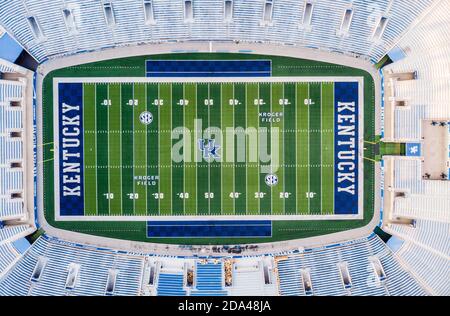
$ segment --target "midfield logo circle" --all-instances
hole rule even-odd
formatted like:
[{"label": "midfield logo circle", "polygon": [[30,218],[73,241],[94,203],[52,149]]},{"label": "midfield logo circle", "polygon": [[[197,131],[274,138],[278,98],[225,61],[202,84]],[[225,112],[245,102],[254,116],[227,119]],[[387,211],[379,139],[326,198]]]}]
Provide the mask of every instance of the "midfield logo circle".
[{"label": "midfield logo circle", "polygon": [[268,186],[273,186],[277,184],[278,182],[278,177],[276,175],[272,174],[268,174],[267,176],[266,174],[265,181]]},{"label": "midfield logo circle", "polygon": [[140,120],[143,124],[147,125],[153,122],[153,116],[151,112],[145,111],[141,113],[139,117]]}]

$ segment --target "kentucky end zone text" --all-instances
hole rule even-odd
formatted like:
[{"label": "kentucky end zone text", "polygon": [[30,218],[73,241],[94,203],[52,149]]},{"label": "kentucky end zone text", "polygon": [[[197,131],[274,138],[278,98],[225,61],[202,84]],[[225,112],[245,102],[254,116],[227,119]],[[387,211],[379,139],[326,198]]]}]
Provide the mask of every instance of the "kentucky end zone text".
[{"label": "kentucky end zone text", "polygon": [[253,78],[58,78],[53,79],[55,141],[55,220],[126,220],[191,218],[208,217],[235,218],[240,215],[257,218],[334,219],[358,219],[362,218],[363,172],[362,164],[363,92],[363,79],[359,77],[283,77]]}]

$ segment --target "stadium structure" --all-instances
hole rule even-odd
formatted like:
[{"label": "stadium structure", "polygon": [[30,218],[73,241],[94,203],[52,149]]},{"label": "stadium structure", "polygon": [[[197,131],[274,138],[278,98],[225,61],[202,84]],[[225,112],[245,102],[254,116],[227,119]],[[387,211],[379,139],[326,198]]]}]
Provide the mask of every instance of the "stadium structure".
[{"label": "stadium structure", "polygon": [[117,296],[344,296],[450,295],[450,14],[450,0],[9,0],[0,2],[0,295]]}]

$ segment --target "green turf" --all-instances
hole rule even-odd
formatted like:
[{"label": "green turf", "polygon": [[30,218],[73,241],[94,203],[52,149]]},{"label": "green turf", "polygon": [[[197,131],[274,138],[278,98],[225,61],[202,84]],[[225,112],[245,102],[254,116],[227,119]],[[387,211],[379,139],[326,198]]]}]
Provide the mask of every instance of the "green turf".
[{"label": "green turf", "polygon": [[[185,145],[184,149],[190,148],[191,150],[190,154],[184,162],[184,185],[183,192],[190,194],[184,198],[184,215],[197,215],[198,210],[197,182],[199,180],[197,177],[197,166],[196,159],[199,153],[197,149],[195,134],[196,134],[195,127],[195,121],[197,117],[198,108],[201,108],[201,103],[197,103],[197,84],[184,84],[184,98],[187,103],[183,107],[184,115],[183,113],[184,119],[183,126],[190,131],[190,137],[185,139]],[[206,182],[208,179],[202,179]]]},{"label": "green turf", "polygon": [[[334,132],[333,134],[334,126],[334,88],[333,84],[322,84],[322,113],[321,117],[322,127],[322,158],[321,162],[322,166],[321,175],[321,182],[326,183],[334,177]],[[334,189],[333,186],[322,186],[322,214],[333,214]]]},{"label": "green turf", "polygon": [[159,140],[158,152],[159,158],[159,178],[158,182],[159,186],[159,192],[169,192],[165,195],[159,195],[159,215],[170,215],[172,208],[172,188],[171,184],[172,174],[172,168],[167,167],[172,165],[171,152],[167,150],[171,146],[172,142],[170,138],[164,137],[165,131],[171,130],[171,123],[172,117],[170,107],[172,103],[172,87],[169,85],[160,85],[158,89],[159,91],[159,99],[157,99],[160,105],[158,106],[159,128],[158,136]]},{"label": "green turf", "polygon": [[[159,199],[153,194],[148,198],[146,177],[156,174],[159,169],[164,175],[159,177],[164,186],[154,192],[172,200],[171,208],[161,208],[153,202],[154,214],[173,215],[211,215],[210,200],[218,199],[222,201],[221,213],[228,215],[267,214],[271,215],[298,214],[334,214],[334,189],[332,180],[334,169],[334,82],[288,83],[275,82],[251,83],[214,83],[221,88],[212,92],[210,83],[174,83],[171,88],[171,104],[147,104],[146,91],[160,91],[171,84],[163,83],[116,83],[84,84],[86,92],[84,108],[86,112],[87,125],[85,131],[88,172],[84,178],[87,188],[98,187],[99,194],[93,198],[89,193],[86,197],[86,215],[94,215],[98,212],[102,215],[147,215],[149,201]],[[198,148],[197,139],[204,139],[203,132],[211,127],[209,116],[216,111],[221,114],[222,134],[221,183],[211,181],[210,163],[202,158],[202,153]],[[149,160],[148,157],[157,156],[159,151],[169,153],[173,146],[184,158],[160,164],[158,159]],[[154,114],[153,131],[148,135],[147,125],[141,122],[140,117],[147,110]],[[265,181],[266,174],[277,174],[279,185],[268,187]],[[163,126],[158,126],[160,111],[170,112],[171,119]],[[156,148],[146,140],[155,132],[159,135],[160,143]],[[100,105],[90,101],[93,89],[98,91]],[[93,109],[97,109],[98,128],[92,122]],[[260,115],[276,112],[280,117],[269,118]],[[221,104],[209,104],[210,98],[221,99]],[[257,142],[268,144],[269,150],[258,147]],[[222,195],[211,196],[211,192],[222,191]],[[267,138],[263,131],[259,128],[266,128],[269,132]],[[164,174],[164,169],[170,169],[171,176]],[[97,135],[98,142],[92,140],[93,135]],[[296,183],[296,174],[300,183]],[[97,174],[90,172],[97,169]],[[296,119],[299,123],[296,129]]]},{"label": "green turf", "polygon": [[[284,201],[284,206],[285,214],[290,215],[297,214],[299,208],[298,204],[299,198],[297,194],[298,189],[297,182],[297,177],[296,173],[299,172],[294,164],[297,164],[296,147],[296,140],[299,135],[296,131],[296,107],[292,106],[287,106],[283,108],[283,113],[284,121],[283,121],[285,133],[283,135],[285,144],[283,153],[285,165],[284,172],[284,182],[286,187],[292,188],[289,197]],[[284,98],[289,100],[290,104],[297,104],[302,101],[296,97],[297,84],[290,83],[284,85],[284,89],[283,94]]]},{"label": "green turf", "polygon": [[[310,192],[310,169],[306,166],[310,163],[309,142],[309,107],[295,107],[296,129],[302,132],[297,132],[296,139],[296,160],[298,164],[296,189],[297,197],[297,207],[296,211],[300,214],[309,214],[310,208],[310,201],[307,197],[305,192]],[[310,94],[309,93],[308,85],[304,83],[302,84],[298,84],[296,88],[296,99],[300,101],[309,99]]]},{"label": "green turf", "polygon": [[[88,177],[93,179],[97,177],[96,170],[96,143],[96,107],[92,106],[87,106],[83,112],[83,121],[85,134],[84,135],[84,166],[85,164],[84,174]],[[85,215],[96,215],[97,211],[97,194],[96,181],[91,181],[86,183],[84,187],[85,205]],[[83,93],[84,97],[84,104],[91,105],[95,104],[96,101],[95,96],[95,84],[84,85]]]},{"label": "green turf", "polygon": [[[134,125],[134,164],[134,174],[135,178],[134,183],[135,187],[134,188],[135,197],[138,196],[135,200],[135,215],[147,215],[147,192],[146,185],[144,185],[142,181],[136,180],[136,177],[143,177],[148,176],[147,171],[147,136],[146,132],[147,126],[141,123],[139,117],[141,113],[145,112],[147,107],[145,93],[146,95],[146,85],[142,84],[134,84],[134,100],[138,103],[134,107],[134,117],[133,121]],[[153,155],[158,152],[156,151],[150,153]]]},{"label": "green turf", "polygon": [[[295,188],[286,187],[284,180],[284,167],[285,163],[284,158],[284,151],[285,147],[284,142],[285,139],[284,134],[284,116],[278,121],[271,123],[271,128],[279,130],[278,137],[273,143],[279,144],[279,148],[277,149],[279,161],[272,163],[272,165],[275,170],[271,170],[271,173],[275,173],[278,178],[279,184],[275,186],[271,187],[271,199],[272,197],[271,212],[274,215],[282,215],[285,213],[284,206],[284,196],[280,198],[280,193],[287,192],[292,192]],[[271,112],[278,112],[284,114],[284,108],[294,106],[296,107],[301,106],[294,103],[285,106],[279,103],[284,101],[284,84],[278,83],[273,83],[271,88],[272,102]],[[287,101],[291,103],[291,100]]]},{"label": "green turf", "polygon": [[[220,127],[222,123],[222,119],[221,117],[222,113],[221,84],[210,84],[209,87],[209,100],[210,98],[215,106],[216,104],[216,110],[212,111],[208,109],[209,121],[210,126]],[[223,191],[221,186],[222,180],[222,174],[223,174],[221,165],[218,161],[214,160],[210,165],[209,171],[210,173],[210,190],[212,194],[216,197],[220,197]],[[218,198],[209,200],[210,214],[213,215],[220,215],[222,211],[222,200]],[[211,134],[215,133],[211,130]]]},{"label": "green turf", "polygon": [[[249,140],[247,146],[247,161],[251,161],[257,159],[253,156],[256,155],[258,144],[258,136],[257,131],[259,127],[258,111],[258,107],[254,105],[254,100],[259,98],[258,84],[254,83],[246,85],[246,105],[245,109],[246,123],[245,121],[246,126],[252,126],[256,129],[248,136],[252,141]],[[260,192],[259,181],[259,165],[254,163],[249,163],[247,167],[245,179],[248,187],[252,187],[256,192]],[[257,215],[259,212],[259,199],[256,199],[254,194],[248,193],[247,196],[246,207],[248,215]]]},{"label": "green turf", "polygon": [[[147,174],[159,174],[160,178],[156,186],[147,186],[146,193],[147,214],[171,214],[175,211],[183,214],[187,211],[185,201],[181,204],[174,197],[173,179],[185,181],[185,169],[183,175],[173,174],[174,168],[163,168],[172,164],[170,152],[163,149],[172,146],[172,141],[161,132],[155,133],[157,127],[147,126],[146,140],[136,138],[136,133],[124,132],[120,138],[107,133],[90,135],[89,144],[85,144],[85,153],[101,167],[97,172],[90,170],[99,180],[96,187],[89,190],[89,213],[94,214],[116,214],[118,209],[112,200],[100,202],[99,198],[117,184],[115,180],[120,178],[123,193],[122,212],[126,214],[142,213],[142,205],[124,198],[127,192],[135,192],[136,188],[132,172],[123,170],[117,174],[111,167],[119,158],[123,167],[130,163],[136,167],[135,158],[147,160]],[[86,68],[85,64],[82,71],[74,67],[54,71],[44,79],[44,113],[43,134],[44,144],[53,142],[52,113],[52,93],[51,78],[56,77],[101,77],[144,76],[144,60],[149,58],[166,59],[219,59],[237,59],[235,54],[177,54],[167,55],[135,57],[92,64],[99,67]],[[279,205],[273,198],[254,201],[246,188],[259,186],[261,191],[269,192],[256,167],[246,168],[245,183],[245,199],[239,200],[236,208],[237,199],[231,203],[225,199],[225,187],[219,182],[228,177],[226,185],[227,191],[235,190],[234,177],[243,175],[238,165],[231,174],[224,174],[224,167],[216,161],[208,166],[211,183],[207,185],[216,198],[207,202],[209,214],[220,214],[223,210],[250,214],[269,213],[273,205]],[[44,180],[44,209],[47,220],[51,225],[64,229],[111,237],[156,242],[193,243],[189,239],[146,239],[144,222],[55,222],[53,218],[53,169],[51,148],[44,147],[44,172],[47,176]],[[335,65],[331,65],[312,61],[279,57],[260,56],[240,54],[239,59],[272,58],[273,76],[333,76],[337,75],[360,76],[365,77],[365,140],[374,141],[373,81],[368,74],[360,70]],[[373,213],[373,164],[366,160],[364,164],[365,179],[364,220],[324,221],[274,221],[273,238],[257,239],[233,239],[232,242],[263,242],[312,236],[359,227],[370,221]],[[308,165],[310,158],[322,165],[329,156],[325,147],[333,139],[326,139],[326,133],[307,132],[311,125],[327,129],[323,117],[331,114],[324,105],[311,111],[301,107],[289,110],[285,115],[296,119],[283,121],[285,130],[288,126],[307,131],[303,133],[283,133],[284,141],[301,145],[313,139],[323,145],[309,147],[310,153],[282,150],[286,163],[296,161],[300,165]],[[283,182],[293,187],[298,206],[289,203],[292,199],[283,200],[276,212],[307,214],[316,212],[329,213],[329,201],[323,199],[329,187],[321,185],[327,171],[299,167],[296,177],[291,170],[284,168],[282,176]],[[236,95],[245,95],[243,100],[247,112],[252,110],[247,102],[262,97],[269,101],[261,107],[270,110],[277,106],[274,101],[273,92],[289,99],[302,101],[314,95],[325,100],[328,94],[317,87],[286,85],[281,92],[275,87],[267,87],[263,84],[253,84],[246,87],[230,87],[226,93],[237,99]],[[241,117],[235,109],[227,109],[220,104],[229,101],[220,94],[221,84],[208,85],[208,93],[220,110],[197,111],[196,115],[208,116],[210,126],[222,126],[226,123]],[[149,85],[144,89],[147,94],[147,110],[157,100],[163,100],[164,104],[173,104],[186,97],[186,91],[179,91],[172,85],[164,84],[157,87]],[[118,124],[112,118],[111,108],[106,107],[92,112],[86,122],[92,127],[102,131]],[[162,131],[171,129],[171,124],[192,113],[184,112],[176,117],[165,106],[157,108],[153,123]],[[108,97],[113,100],[115,87],[97,85],[96,89],[85,84],[85,99],[98,104]],[[136,121],[135,109],[123,112],[119,124],[122,131],[134,130],[133,125]],[[123,103],[131,99],[145,98],[145,96],[136,96],[135,84],[121,86],[120,96]],[[196,243],[219,243],[230,242],[223,239],[197,239]],[[313,187],[322,200],[322,208],[319,200],[307,199],[305,192],[314,192]],[[147,151],[141,152],[135,145],[137,141],[147,142]],[[122,152],[117,158],[111,149],[118,144],[122,144]],[[197,204],[201,199],[198,180],[195,186]],[[154,199],[156,192],[169,192],[161,199]],[[313,182],[307,181],[309,173],[319,175]],[[255,124],[247,113],[245,125]],[[97,150],[86,152],[88,146]],[[99,154],[101,152],[110,152],[107,156]],[[198,165],[194,168],[197,172],[202,168]],[[149,144],[153,144],[155,150],[151,150]],[[184,185],[176,188],[184,191]],[[102,70],[105,66],[109,67],[108,71]],[[193,207],[188,202],[188,210]],[[231,208],[224,207],[225,202]],[[182,204],[181,208],[173,207]],[[319,156],[313,154],[314,149]],[[323,118],[318,122],[317,117]]]},{"label": "green turf", "polygon": [[[235,176],[233,167],[230,163],[221,164],[221,172],[222,176],[221,183],[221,191],[223,192],[221,197],[222,201],[221,214],[227,215],[234,214],[234,198],[230,198],[229,194],[234,193],[234,184]],[[229,100],[234,100],[234,88],[233,84],[223,84],[221,88],[221,130],[227,132],[227,127],[234,127],[234,106],[229,105]],[[234,148],[229,148],[223,143],[222,150],[222,155],[226,160],[230,160],[234,155]]]},{"label": "green turf", "polygon": [[[109,109],[109,146],[109,162],[110,192],[114,193],[114,198],[110,200],[110,214],[117,215],[121,215],[122,205],[122,191],[121,187],[122,179],[121,168],[117,168],[122,165],[121,152],[122,154],[122,133],[118,133],[121,131],[121,86],[118,84],[109,85],[109,97],[111,101],[111,105]],[[95,106],[90,104],[84,108]],[[95,181],[85,181],[86,183]]]},{"label": "green turf", "polygon": [[[210,167],[208,162],[204,160],[200,160],[202,161],[197,163],[196,176],[196,180],[197,204],[196,208],[199,215],[209,215],[210,211],[210,198],[209,194],[211,187],[210,180]],[[197,114],[197,118],[203,122],[207,126],[209,126],[209,117],[210,105],[205,105],[205,100],[209,100],[210,89],[209,85],[205,84],[197,85],[197,91],[196,96],[198,100],[199,104],[196,110]],[[195,127],[197,128],[196,132],[200,134],[200,127]],[[196,155],[200,155],[200,151],[196,151]],[[208,198],[204,195],[207,194]]]},{"label": "green turf", "polygon": [[[147,167],[146,174],[150,177],[146,180],[147,196],[147,215],[155,215],[159,214],[160,206],[160,199],[155,198],[159,191],[159,182],[155,178],[160,173],[159,162],[160,151],[159,150],[159,132],[161,121],[159,106],[158,109],[153,111],[157,114],[153,116],[153,124],[147,125],[146,131],[147,141]],[[152,106],[159,97],[158,91],[161,89],[156,85],[147,85],[146,94],[146,111],[152,111]],[[148,166],[154,166],[153,168]]]}]

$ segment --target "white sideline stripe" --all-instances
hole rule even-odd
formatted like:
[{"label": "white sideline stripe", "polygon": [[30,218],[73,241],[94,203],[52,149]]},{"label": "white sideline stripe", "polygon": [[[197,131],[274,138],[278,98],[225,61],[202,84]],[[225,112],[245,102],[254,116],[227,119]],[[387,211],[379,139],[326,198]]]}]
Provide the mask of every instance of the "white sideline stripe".
[{"label": "white sideline stripe", "polygon": [[338,77],[332,76],[310,77],[302,77],[294,76],[292,77],[241,77],[237,78],[223,77],[173,77],[175,78],[167,77],[150,78],[148,77],[122,77],[118,78],[106,77],[98,77],[92,78],[88,77],[70,78],[57,77],[53,78],[53,84],[62,83],[132,83],[166,83],[170,84],[177,83],[209,83],[213,82],[218,83],[271,83],[275,82],[284,83],[307,82],[314,82],[318,83],[325,82],[356,82],[363,83],[363,77],[353,76],[355,77]]},{"label": "white sideline stripe", "polygon": [[[335,215],[337,214],[330,215],[333,219],[340,218],[344,219],[349,218],[347,219],[363,218],[362,206],[363,200],[363,194],[362,196],[363,188],[363,184],[361,180],[363,176],[363,170],[361,162],[362,158],[362,150],[360,153],[360,165],[359,170],[360,168],[359,180],[360,188],[359,190],[360,194],[359,205],[360,203],[359,212],[357,215]],[[363,77],[343,77],[341,81],[348,82],[359,82],[359,93],[360,91],[359,100],[359,107],[360,113],[359,117],[363,116],[363,105],[364,107],[363,98]],[[259,83],[257,78],[243,78],[250,81],[247,82],[254,83],[258,83],[258,87],[260,82],[266,82],[270,83],[275,82],[279,83],[282,82],[286,83],[288,82],[293,83],[292,78],[280,77],[286,80],[279,80],[275,77],[270,78],[260,78]],[[300,77],[298,82],[314,82],[318,83],[323,82],[329,82],[333,83],[335,82],[339,82],[338,77],[322,77],[327,79],[321,82],[319,77],[312,77],[315,80],[309,81],[307,77]],[[87,78],[88,81],[93,83],[102,83],[107,84],[107,80],[111,83],[116,82],[131,82],[129,81],[123,80],[124,78],[95,78],[95,80],[100,80],[97,82],[92,82],[92,78]],[[54,83],[67,82],[80,82],[80,79],[87,79],[85,78],[54,78]],[[55,218],[57,220],[70,220],[71,216],[60,216],[59,211],[59,206],[57,203],[56,207]],[[303,215],[299,218],[294,215],[282,215],[281,219],[289,219],[290,216],[294,216],[294,218],[299,219],[306,219],[311,218],[316,219],[314,215],[311,216],[307,215]],[[221,82],[225,83],[229,82],[232,83],[243,82],[243,80],[232,80],[224,82],[223,78],[214,78]],[[361,145],[363,132],[363,124],[359,125],[360,134],[359,139],[360,137],[360,148],[362,148]],[[253,215],[256,216],[262,216],[262,218],[266,218],[273,219],[277,218],[277,215]],[[214,218],[219,218],[224,216],[226,217],[235,215],[214,215]],[[152,83],[152,81],[142,80],[144,78],[136,78],[141,79],[134,82],[147,82]],[[58,171],[59,163],[58,158],[55,161],[55,167]],[[89,217],[98,218],[100,217],[96,216],[81,216],[81,218],[88,219]],[[179,82],[191,82],[191,80],[187,81],[184,81],[186,78],[178,78],[182,81]],[[173,78],[167,78],[169,79],[168,83],[174,83]],[[56,194],[55,201],[59,201],[59,194]],[[58,121],[57,112],[56,109],[55,114],[54,113],[56,121]],[[54,96],[59,94],[58,93],[57,89],[54,90]],[[308,128],[303,131],[308,131],[309,133],[314,132]],[[121,216],[110,216],[116,220]],[[125,216],[126,219],[135,217],[133,216]],[[233,207],[235,210],[235,205],[236,201],[233,201]],[[182,215],[181,217],[185,218],[190,216]],[[170,90],[172,93],[172,85],[170,85]],[[105,216],[100,216],[103,220],[107,215]],[[234,84],[233,86],[233,98],[234,96]],[[135,218],[143,218],[140,215]],[[269,93],[272,95],[272,88]],[[108,127],[109,125],[109,115],[108,116]],[[238,218],[243,216],[241,215],[237,215]],[[108,88],[108,98],[109,96],[109,86]],[[126,168],[128,166],[122,166],[122,168]],[[258,200],[258,204],[260,204],[261,200]],[[73,218],[80,217],[78,216],[73,216]],[[171,117],[172,115],[172,106],[171,108]],[[235,186],[235,182],[233,182],[233,187]],[[133,184],[134,188],[136,185],[134,182]],[[98,204],[98,195],[96,201]],[[221,204],[224,202],[221,198]],[[55,100],[57,109],[58,105]],[[319,166],[324,167],[321,163]],[[272,99],[271,102],[271,109],[272,107]],[[193,217],[198,217],[198,214]],[[208,111],[208,118],[209,116],[209,109]],[[108,153],[108,160],[110,158]],[[211,82],[210,79],[207,83]],[[234,121],[234,115],[233,116],[233,123]],[[197,167],[195,166],[188,166],[191,167]],[[259,88],[258,90],[258,96],[259,94]],[[309,95],[309,89],[308,91],[308,97]],[[234,107],[232,112],[234,113]],[[107,113],[109,114],[109,108]],[[308,120],[308,126],[309,124],[309,118]],[[223,210],[222,206],[221,208],[222,212]],[[165,218],[163,216],[159,218]],[[188,78],[187,79],[194,79],[192,78]],[[58,135],[57,131],[55,134]],[[322,215],[316,215],[319,216],[324,216]],[[308,112],[308,117],[310,115]],[[235,176],[233,173],[233,178]],[[308,205],[310,202],[308,200]],[[180,216],[175,216],[179,218]],[[273,188],[270,189],[273,191]],[[135,201],[132,202],[135,204]],[[172,204],[172,201],[169,202]],[[160,140],[158,137],[158,141]],[[321,190],[323,189],[321,186]],[[273,203],[273,199],[271,202]],[[203,216],[200,218],[204,218]],[[271,79],[273,80],[266,80]],[[108,142],[109,144],[109,137]],[[97,161],[97,154],[96,159]],[[98,206],[97,211],[98,213]],[[159,85],[158,88],[159,91]],[[297,95],[297,89],[296,92]],[[134,91],[133,92],[134,97]],[[57,98],[54,99],[57,100]],[[96,119],[95,122],[96,125]],[[134,120],[133,123],[134,126]],[[322,132],[322,130],[319,131]],[[322,141],[322,135],[321,138]],[[107,184],[110,185],[110,183]],[[185,201],[182,202],[185,203]],[[207,78],[208,79],[212,78]],[[108,80],[107,79],[112,79]],[[160,81],[163,82],[165,81]],[[95,93],[96,95],[96,90]],[[134,139],[134,134],[133,137]],[[309,156],[308,159],[309,161]],[[259,181],[258,184],[259,186]]]},{"label": "white sideline stripe", "polygon": [[105,216],[101,215],[97,216],[61,216],[57,217],[57,220],[72,221],[131,221],[129,222],[138,221],[162,221],[169,220],[174,221],[195,220],[202,221],[209,220],[213,221],[218,220],[241,220],[245,219],[252,220],[250,219],[267,220],[341,220],[350,219],[352,220],[363,219],[363,214],[357,214],[353,215],[349,214],[344,215],[335,214],[331,215],[214,215],[210,216],[196,215],[192,216],[176,215],[168,215],[161,216],[157,215],[149,216]]},{"label": "white sideline stripe", "polygon": [[[211,164],[209,162],[208,167],[208,191],[211,196],[211,185],[210,181],[211,179],[211,175],[210,168]],[[211,198],[209,198],[208,201],[208,215],[211,214]],[[212,105],[208,105],[207,110],[208,108],[208,126],[210,126],[210,106]],[[208,84],[208,100],[212,99],[211,98],[210,93],[210,88],[211,88],[210,84]],[[198,100],[197,101],[198,103]]]},{"label": "white sideline stripe", "polygon": [[[85,144],[85,130],[82,135],[83,151],[83,164],[84,164],[83,168],[86,169],[87,166],[85,158],[85,152],[84,148]],[[87,184],[83,183],[83,204],[86,205],[86,185]],[[82,120],[84,126],[85,118],[85,110],[83,105],[82,108]],[[84,95],[85,89],[83,84],[82,89],[82,100],[84,106],[85,95],[84,97]],[[83,213],[85,213],[85,210],[83,210]]]},{"label": "white sideline stripe", "polygon": [[[335,123],[336,116],[335,118],[336,112],[335,114],[336,111],[334,101],[335,103],[335,85],[333,82],[333,87],[332,91],[333,97],[333,126]],[[335,167],[334,169],[335,161],[335,151],[334,147],[335,141],[335,135],[333,132],[332,136],[333,140],[333,156],[332,154],[333,162],[333,169],[332,167],[333,173],[333,179],[335,179]],[[335,209],[335,190],[334,189],[332,190],[333,212]],[[361,167],[361,163],[358,167],[359,168]],[[357,211],[360,212],[361,212],[361,210]],[[364,122],[364,117],[363,120]]]}]

